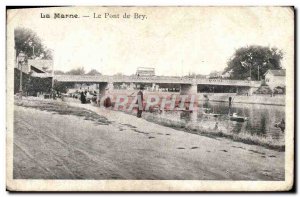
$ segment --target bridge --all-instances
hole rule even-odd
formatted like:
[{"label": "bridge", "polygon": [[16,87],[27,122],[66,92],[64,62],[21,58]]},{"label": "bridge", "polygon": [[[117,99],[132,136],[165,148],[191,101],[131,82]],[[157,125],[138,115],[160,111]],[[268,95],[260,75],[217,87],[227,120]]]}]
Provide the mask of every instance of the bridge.
[{"label": "bridge", "polygon": [[[55,81],[61,82],[72,83],[90,83],[99,84],[100,92],[103,92],[107,89],[111,89],[114,83],[129,83],[131,88],[135,84],[152,84],[152,86],[176,85],[180,87],[180,94],[192,94],[197,93],[197,89],[198,85],[230,86],[233,87],[248,89],[249,93],[250,94],[260,86],[260,82],[258,81],[239,80],[219,79],[194,78],[188,77],[166,76],[112,76],[102,75],[98,76],[86,75],[54,75],[53,77]],[[52,75],[47,73],[33,73],[32,76],[35,77],[52,77]]]}]

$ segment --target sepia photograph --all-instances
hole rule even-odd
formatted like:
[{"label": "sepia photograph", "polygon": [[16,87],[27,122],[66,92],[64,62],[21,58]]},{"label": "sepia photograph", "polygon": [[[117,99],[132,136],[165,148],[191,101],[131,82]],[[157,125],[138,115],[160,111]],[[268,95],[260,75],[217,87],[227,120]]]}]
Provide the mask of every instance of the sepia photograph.
[{"label": "sepia photograph", "polygon": [[293,187],[294,177],[294,7],[228,7],[172,6],[158,7],[102,6],[74,7],[6,7],[6,101],[7,107],[6,122],[6,185],[8,191],[288,191]]}]

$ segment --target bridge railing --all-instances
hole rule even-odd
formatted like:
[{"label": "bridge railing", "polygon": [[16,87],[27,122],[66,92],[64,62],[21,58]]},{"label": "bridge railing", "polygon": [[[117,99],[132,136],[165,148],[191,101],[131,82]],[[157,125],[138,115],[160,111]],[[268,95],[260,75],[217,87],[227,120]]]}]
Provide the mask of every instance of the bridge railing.
[{"label": "bridge railing", "polygon": [[221,79],[196,79],[197,83],[206,83],[204,82],[213,83],[229,84],[236,85],[249,85],[260,84],[260,82],[259,81],[255,81],[241,80],[237,80]]},{"label": "bridge railing", "polygon": [[244,86],[259,86],[261,82],[257,81],[240,80],[220,79],[209,79],[203,78],[199,79],[188,77],[165,76],[112,76],[100,75],[102,76],[80,75],[54,75],[54,79],[59,80],[57,81],[72,82],[93,82],[97,83],[104,82],[117,82],[132,83],[136,82],[149,83],[166,83],[189,84],[196,84],[219,85],[223,85]]},{"label": "bridge railing", "polygon": [[158,76],[148,77],[142,76],[144,77],[134,76],[118,76],[118,78],[111,77],[111,81],[126,82],[143,82],[164,83],[187,83],[206,84],[210,84],[223,85],[221,84],[228,85],[234,85],[251,86],[255,86],[260,85],[260,81],[237,80],[223,79],[203,79],[205,78],[198,79],[187,77],[182,77]]},{"label": "bridge railing", "polygon": [[103,75],[99,76],[85,75],[54,75],[54,79],[58,81],[69,82],[96,82],[94,83],[101,82],[108,82],[109,80],[109,76],[105,76]]}]

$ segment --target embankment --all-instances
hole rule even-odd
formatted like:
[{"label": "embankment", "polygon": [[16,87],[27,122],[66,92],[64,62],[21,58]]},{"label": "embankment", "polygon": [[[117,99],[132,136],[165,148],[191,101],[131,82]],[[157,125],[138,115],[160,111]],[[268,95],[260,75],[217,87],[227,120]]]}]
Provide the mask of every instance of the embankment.
[{"label": "embankment", "polygon": [[[249,96],[243,95],[238,95],[235,93],[199,93],[197,94],[199,101],[206,101],[206,100],[218,102],[228,102],[229,97],[232,97],[234,103],[258,104],[269,105],[275,105],[284,106],[285,104],[285,95],[274,95],[272,98],[271,95],[253,95]],[[169,96],[174,95],[179,95],[179,93],[177,92],[154,92],[144,91],[144,96],[147,97],[147,95],[157,95],[161,97]],[[116,97],[116,96],[122,94],[122,95],[135,96],[137,92],[136,90],[129,91],[121,90],[115,90],[110,93]]]},{"label": "embankment", "polygon": [[256,104],[273,105],[277,105],[284,106],[285,104],[285,95],[277,95],[272,97],[269,95],[253,95],[249,96],[243,95],[237,95],[234,93],[202,93],[198,94],[200,102],[208,99],[209,101],[224,102],[228,102],[229,97],[232,97],[234,103],[239,103]]}]

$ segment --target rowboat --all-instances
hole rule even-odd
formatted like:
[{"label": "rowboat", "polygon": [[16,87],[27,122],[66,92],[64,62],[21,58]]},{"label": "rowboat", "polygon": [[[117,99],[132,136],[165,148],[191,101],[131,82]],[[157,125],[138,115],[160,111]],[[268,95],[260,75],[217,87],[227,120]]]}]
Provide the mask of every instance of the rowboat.
[{"label": "rowboat", "polygon": [[223,115],[221,114],[220,114],[209,112],[210,110],[211,109],[207,108],[203,111],[203,115],[207,116],[216,117]]},{"label": "rowboat", "polygon": [[244,122],[248,120],[248,117],[240,116],[237,115],[237,113],[233,113],[232,115],[229,115],[229,118],[231,121]]},{"label": "rowboat", "polygon": [[203,113],[203,115],[207,116],[216,117],[221,116],[221,114],[211,113]]}]

